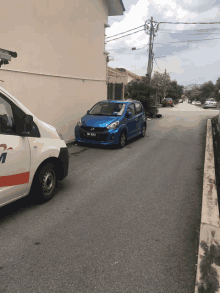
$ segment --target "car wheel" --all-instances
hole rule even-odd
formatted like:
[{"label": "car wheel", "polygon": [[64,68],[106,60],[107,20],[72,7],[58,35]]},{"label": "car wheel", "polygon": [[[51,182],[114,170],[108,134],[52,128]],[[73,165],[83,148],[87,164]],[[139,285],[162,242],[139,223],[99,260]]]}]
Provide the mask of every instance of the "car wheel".
[{"label": "car wheel", "polygon": [[54,164],[50,163],[45,164],[42,168],[38,173],[35,180],[35,187],[33,191],[35,194],[35,198],[41,202],[45,202],[53,198],[55,193],[55,191],[57,184],[57,179],[55,171]]},{"label": "car wheel", "polygon": [[124,131],[120,134],[119,141],[119,148],[123,148],[126,144],[127,139],[126,134],[126,132]]},{"label": "car wheel", "polygon": [[146,131],[146,125],[144,123],[141,131],[141,137],[145,137]]}]

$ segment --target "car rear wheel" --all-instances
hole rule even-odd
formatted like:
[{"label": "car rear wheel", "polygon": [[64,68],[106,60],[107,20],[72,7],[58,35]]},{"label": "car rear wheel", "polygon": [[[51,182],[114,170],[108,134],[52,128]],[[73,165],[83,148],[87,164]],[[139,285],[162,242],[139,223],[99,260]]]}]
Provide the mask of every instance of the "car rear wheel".
[{"label": "car rear wheel", "polygon": [[124,131],[120,134],[119,141],[119,147],[122,148],[126,145],[127,137],[125,131]]}]

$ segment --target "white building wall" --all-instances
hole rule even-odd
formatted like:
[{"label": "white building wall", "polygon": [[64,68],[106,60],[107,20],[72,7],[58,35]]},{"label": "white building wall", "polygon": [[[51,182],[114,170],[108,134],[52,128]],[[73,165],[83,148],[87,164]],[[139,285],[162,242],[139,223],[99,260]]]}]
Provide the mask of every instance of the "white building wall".
[{"label": "white building wall", "polygon": [[[1,68],[10,70],[0,70],[0,78],[4,83],[0,82],[3,87],[17,98],[40,119],[56,127],[63,135],[65,140],[68,141],[74,138],[74,128],[78,119],[96,102],[107,98],[106,71],[106,57],[104,53],[104,24],[107,23],[108,14],[106,1],[98,0],[66,0],[61,1],[41,0],[37,1],[33,0],[11,0],[2,2],[1,9],[1,25],[0,29],[1,37],[1,48],[17,52],[19,56]],[[29,72],[48,74],[53,76],[49,76],[15,72],[16,70]],[[79,80],[73,78],[96,79],[101,81]]]}]

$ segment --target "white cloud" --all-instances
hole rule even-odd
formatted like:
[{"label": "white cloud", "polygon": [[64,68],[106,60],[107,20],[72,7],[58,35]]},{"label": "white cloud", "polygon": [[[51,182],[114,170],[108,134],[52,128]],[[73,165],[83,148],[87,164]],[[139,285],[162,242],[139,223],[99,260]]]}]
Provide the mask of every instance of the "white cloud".
[{"label": "white cloud", "polygon": [[[175,71],[176,75],[172,74],[171,77],[174,75],[176,80],[181,84],[182,81],[186,82],[187,77],[190,85],[190,80],[199,80],[216,78],[219,73],[219,69],[214,65],[215,61],[220,59],[219,54],[220,49],[219,40],[200,42],[204,38],[220,38],[220,29],[218,25],[160,24],[158,33],[154,40],[154,52],[157,57],[164,55],[168,56],[162,60],[156,59],[159,66],[163,71],[166,67],[168,71]],[[124,16],[118,17],[116,22],[112,24],[112,26],[106,30],[108,36],[114,35],[134,28],[143,25],[152,15],[154,20],[160,22],[164,21],[175,22],[207,22],[220,21],[220,15],[219,8],[213,5],[215,0],[210,0],[210,5],[208,2],[204,3],[203,0],[195,0],[191,1],[179,0],[175,1],[171,0],[163,1],[165,0],[139,0],[136,5],[130,6],[130,10],[126,12]],[[117,67],[124,67],[140,75],[145,75],[148,62],[148,44],[149,37],[144,30],[142,31],[106,44],[106,49],[117,51],[110,51],[112,55],[117,56],[117,61],[110,62],[108,66]],[[206,65],[214,67],[210,73],[202,69],[203,78],[201,75],[200,68],[205,68]],[[138,49],[143,48],[143,49],[135,51],[130,50],[133,46]],[[110,17],[110,23],[115,18]],[[153,68],[157,70],[155,63]],[[125,49],[118,50],[120,47]],[[193,39],[192,43],[188,42]],[[175,44],[171,43],[179,42]]]}]

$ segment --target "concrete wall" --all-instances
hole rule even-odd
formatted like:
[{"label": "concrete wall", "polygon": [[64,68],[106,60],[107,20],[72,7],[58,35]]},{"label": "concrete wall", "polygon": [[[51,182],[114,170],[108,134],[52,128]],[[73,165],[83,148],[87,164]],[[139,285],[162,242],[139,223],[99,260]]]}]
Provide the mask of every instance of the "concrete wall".
[{"label": "concrete wall", "polygon": [[41,120],[57,128],[63,136],[65,141],[69,141],[75,138],[74,129],[77,122],[97,101],[107,99],[107,90],[105,82],[85,81],[65,78],[47,77],[39,75],[26,74],[13,72],[0,71],[0,79],[5,81],[4,83],[0,82],[0,85],[13,95],[20,101],[36,116]]},{"label": "concrete wall", "polygon": [[[10,0],[2,3],[1,8],[2,13],[0,30],[1,36],[1,48],[17,52],[18,57],[2,67],[13,71],[0,70],[0,78],[4,83],[0,82],[2,86],[16,97],[40,119],[58,128],[63,135],[65,140],[68,141],[74,138],[74,127],[78,119],[96,102],[107,98],[106,71],[106,56],[104,52],[104,38],[105,30],[104,26],[108,19],[108,10],[106,1],[98,0],[66,0],[61,1],[41,0],[37,1],[33,0]],[[60,76],[56,77],[14,72],[15,70]],[[101,81],[77,80],[73,78],[96,79]]]}]

